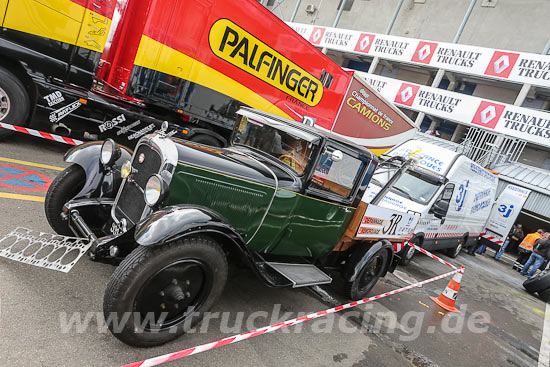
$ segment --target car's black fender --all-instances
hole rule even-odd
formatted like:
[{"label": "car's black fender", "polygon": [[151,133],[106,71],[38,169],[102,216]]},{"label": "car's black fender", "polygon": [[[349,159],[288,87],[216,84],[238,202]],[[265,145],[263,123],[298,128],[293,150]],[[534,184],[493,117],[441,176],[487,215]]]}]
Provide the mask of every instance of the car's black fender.
[{"label": "car's black fender", "polygon": [[77,164],[82,167],[86,175],[86,181],[82,190],[74,198],[96,197],[100,196],[105,197],[115,197],[122,180],[120,174],[120,170],[124,162],[131,159],[132,153],[128,148],[117,144],[121,152],[120,158],[114,163],[110,172],[107,172],[100,161],[101,148],[104,141],[99,141],[95,142],[91,142],[79,145],[72,148],[65,154],[64,159],[65,162]]},{"label": "car's black fender", "polygon": [[199,233],[203,234],[214,233],[223,236],[240,247],[244,245],[244,241],[235,229],[231,226],[220,216],[214,212],[203,207],[191,205],[176,205],[162,208],[140,221],[136,226],[134,238],[139,245],[146,246],[151,246],[162,245],[179,239],[189,235]]},{"label": "car's black fender", "polygon": [[[342,275],[345,280],[349,282],[354,281],[360,273],[363,268],[370,258],[381,249],[386,249],[390,255],[388,265],[384,271],[383,276],[386,274],[393,260],[393,246],[391,242],[385,239],[373,243],[365,242],[354,246],[359,246],[353,251],[358,251],[362,252],[362,256],[360,260],[354,263],[354,265],[350,267],[346,267]],[[359,256],[354,253],[353,256]]]}]

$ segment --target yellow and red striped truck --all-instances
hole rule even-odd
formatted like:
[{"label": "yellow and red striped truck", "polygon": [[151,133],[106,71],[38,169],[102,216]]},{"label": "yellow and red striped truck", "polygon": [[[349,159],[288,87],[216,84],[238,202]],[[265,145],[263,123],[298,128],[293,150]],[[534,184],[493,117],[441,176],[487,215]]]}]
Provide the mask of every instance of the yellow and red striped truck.
[{"label": "yellow and red striped truck", "polygon": [[341,68],[256,1],[246,0],[0,0],[0,121],[87,140],[113,138],[120,143],[131,146],[142,136],[156,129],[165,120],[171,123],[171,134],[212,145],[224,145],[234,123],[236,111],[243,105],[314,125],[347,137],[379,153],[411,137],[415,129],[410,120],[352,73]]}]

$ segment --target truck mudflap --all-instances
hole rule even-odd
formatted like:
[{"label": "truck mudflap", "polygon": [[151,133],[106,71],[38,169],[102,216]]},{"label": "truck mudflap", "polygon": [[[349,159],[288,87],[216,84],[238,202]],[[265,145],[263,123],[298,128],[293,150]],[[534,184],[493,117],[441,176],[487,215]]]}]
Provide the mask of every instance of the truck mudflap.
[{"label": "truck mudflap", "polygon": [[46,233],[32,230],[21,227],[18,227],[0,239],[0,257],[35,266],[68,273],[73,267],[88,250],[92,243],[86,239],[78,238]]}]

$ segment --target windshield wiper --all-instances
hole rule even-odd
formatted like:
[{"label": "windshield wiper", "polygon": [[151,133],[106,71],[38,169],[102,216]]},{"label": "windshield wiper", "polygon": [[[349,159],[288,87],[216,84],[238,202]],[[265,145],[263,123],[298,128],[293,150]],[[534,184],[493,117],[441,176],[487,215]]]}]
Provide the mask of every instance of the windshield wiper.
[{"label": "windshield wiper", "polygon": [[383,186],[381,182],[378,180],[374,178],[371,178],[371,182],[372,182],[378,186],[382,186],[381,187]]},{"label": "windshield wiper", "polygon": [[416,202],[417,200],[411,196],[408,192],[398,187],[395,187],[395,186],[391,188],[394,189],[399,192],[405,195],[408,199]]}]

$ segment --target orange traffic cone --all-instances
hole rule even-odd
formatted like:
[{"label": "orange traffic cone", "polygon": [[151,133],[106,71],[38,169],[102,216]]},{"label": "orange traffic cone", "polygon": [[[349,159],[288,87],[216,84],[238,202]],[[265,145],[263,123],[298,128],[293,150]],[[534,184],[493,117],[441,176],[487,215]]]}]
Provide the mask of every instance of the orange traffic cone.
[{"label": "orange traffic cone", "polygon": [[437,298],[430,296],[431,299],[437,304],[444,309],[448,311],[460,313],[460,311],[455,308],[455,304],[460,286],[460,285],[464,271],[464,266],[462,266],[461,271],[456,273],[450,281],[445,289]]}]

